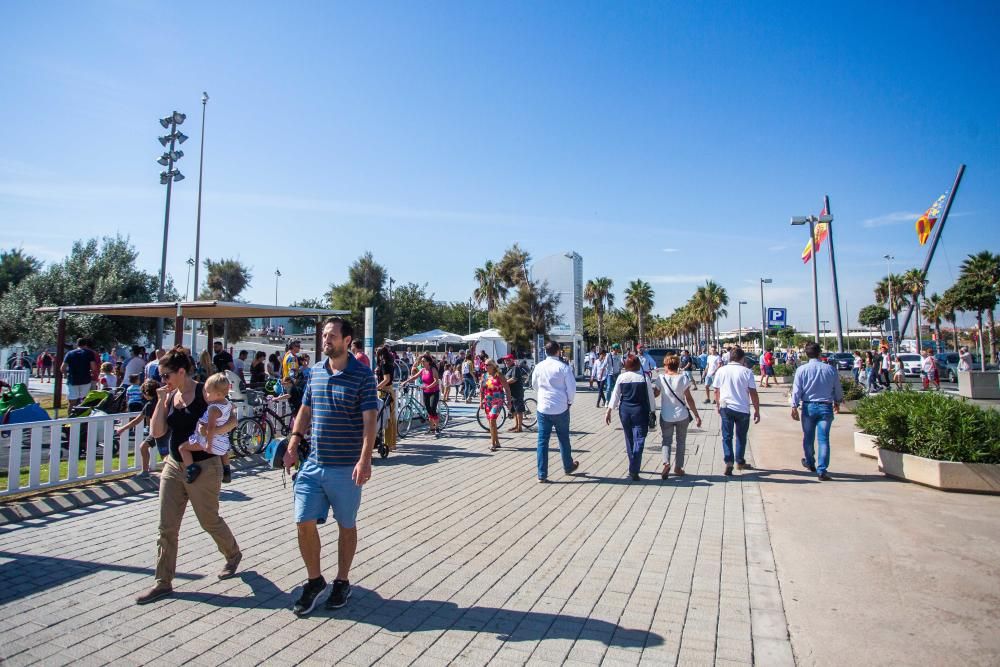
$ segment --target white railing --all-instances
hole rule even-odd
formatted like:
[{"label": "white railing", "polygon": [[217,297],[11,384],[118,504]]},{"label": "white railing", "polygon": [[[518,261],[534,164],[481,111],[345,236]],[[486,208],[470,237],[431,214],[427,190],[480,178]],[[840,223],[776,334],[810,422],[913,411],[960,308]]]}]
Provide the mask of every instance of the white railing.
[{"label": "white railing", "polygon": [[27,385],[30,377],[30,371],[26,369],[19,369],[17,370],[0,370],[0,379],[6,382],[12,386],[15,384],[23,384]]},{"label": "white railing", "polygon": [[[125,431],[118,437],[115,433],[116,422],[128,422],[138,413],[72,418],[4,425],[0,447],[9,446],[6,469],[7,476],[6,485],[0,484],[0,497],[23,492],[68,485],[139,470],[142,466],[139,449],[143,436],[141,425]],[[26,467],[28,476],[26,484],[20,482],[21,473]],[[158,459],[156,448],[151,447],[152,464]],[[113,444],[117,441],[118,453],[116,458]],[[62,462],[67,462],[66,470],[62,469]]]}]

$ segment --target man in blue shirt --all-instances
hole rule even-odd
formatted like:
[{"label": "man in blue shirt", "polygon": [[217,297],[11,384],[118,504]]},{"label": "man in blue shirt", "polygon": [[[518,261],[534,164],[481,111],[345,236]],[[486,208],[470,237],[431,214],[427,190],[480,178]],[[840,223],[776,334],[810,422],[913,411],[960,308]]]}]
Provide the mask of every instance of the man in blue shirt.
[{"label": "man in blue shirt", "polygon": [[641,369],[646,378],[651,378],[653,372],[656,368],[656,361],[649,353],[645,345],[639,344],[637,347],[637,351],[640,363]]},{"label": "man in blue shirt", "polygon": [[99,369],[97,353],[92,349],[93,342],[88,338],[84,337],[77,340],[77,348],[67,353],[61,368],[62,372],[67,374],[67,395],[69,406],[72,407],[80,403],[86,396],[97,378]]},{"label": "man in blue shirt", "polygon": [[[813,472],[817,472],[819,480],[824,481],[831,479],[827,473],[830,457],[830,442],[829,437],[834,413],[839,413],[839,405],[843,400],[843,392],[838,373],[832,366],[819,361],[820,347],[817,342],[806,343],[805,350],[808,362],[795,371],[791,401],[793,419],[802,423],[803,435],[803,448],[805,456],[802,460],[802,465]],[[814,457],[814,442],[818,433],[819,442],[818,462]],[[801,415],[799,410],[800,404],[802,408]]]},{"label": "man in blue shirt", "polygon": [[286,470],[299,461],[299,446],[307,429],[311,427],[311,447],[306,460],[302,461],[294,483],[295,514],[300,552],[307,571],[308,580],[292,609],[297,616],[305,616],[313,610],[326,585],[320,566],[320,541],[317,524],[325,522],[331,508],[339,527],[337,574],[325,606],[329,610],[344,606],[351,594],[349,572],[357,546],[356,520],[361,498],[361,487],[371,478],[371,459],[376,430],[377,403],[375,375],[348,352],[354,334],[351,324],[340,318],[330,318],[324,325],[322,334],[323,352],[327,359],[313,367],[293,427],[284,460]]}]

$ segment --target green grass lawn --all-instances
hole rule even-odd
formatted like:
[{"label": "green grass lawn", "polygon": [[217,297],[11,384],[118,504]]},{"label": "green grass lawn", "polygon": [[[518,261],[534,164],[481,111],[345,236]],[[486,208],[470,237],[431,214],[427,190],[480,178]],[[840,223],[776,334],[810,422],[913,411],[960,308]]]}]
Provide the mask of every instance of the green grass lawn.
[{"label": "green grass lawn", "polygon": [[[59,480],[66,480],[69,472],[69,461],[61,460],[59,466]],[[40,479],[43,483],[47,483],[49,479],[50,464],[44,461],[41,466]],[[27,486],[29,478],[29,467],[22,467],[20,471],[20,488]],[[0,473],[0,489],[7,490],[8,480],[8,471],[3,469]],[[77,468],[78,477],[84,476],[86,471],[86,458],[78,461]],[[104,471],[104,459],[99,455],[95,463],[95,472],[100,473]],[[116,455],[112,458],[109,470],[116,470],[119,464],[120,457]],[[133,465],[136,456],[130,453],[127,460],[129,466]]]}]

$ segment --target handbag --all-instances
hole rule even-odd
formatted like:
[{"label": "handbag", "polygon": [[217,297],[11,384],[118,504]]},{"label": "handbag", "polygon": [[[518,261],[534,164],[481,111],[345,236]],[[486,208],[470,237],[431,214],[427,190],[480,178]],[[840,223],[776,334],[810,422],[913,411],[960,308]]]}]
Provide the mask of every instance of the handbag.
[{"label": "handbag", "polygon": [[688,423],[692,422],[694,419],[689,407],[676,394],[672,388],[668,380],[664,376],[664,383],[668,390],[679,403],[684,407],[687,412],[688,416]]}]

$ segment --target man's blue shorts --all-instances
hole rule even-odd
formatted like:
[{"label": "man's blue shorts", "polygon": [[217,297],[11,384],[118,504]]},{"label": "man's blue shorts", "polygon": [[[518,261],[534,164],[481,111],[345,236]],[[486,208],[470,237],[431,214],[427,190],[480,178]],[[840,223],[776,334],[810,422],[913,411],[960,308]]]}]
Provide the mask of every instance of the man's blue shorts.
[{"label": "man's blue shorts", "polygon": [[314,520],[321,524],[325,522],[332,507],[335,520],[341,528],[354,528],[361,500],[362,487],[356,485],[352,477],[354,466],[322,466],[307,459],[298,471],[294,484],[294,507],[296,524]]}]

